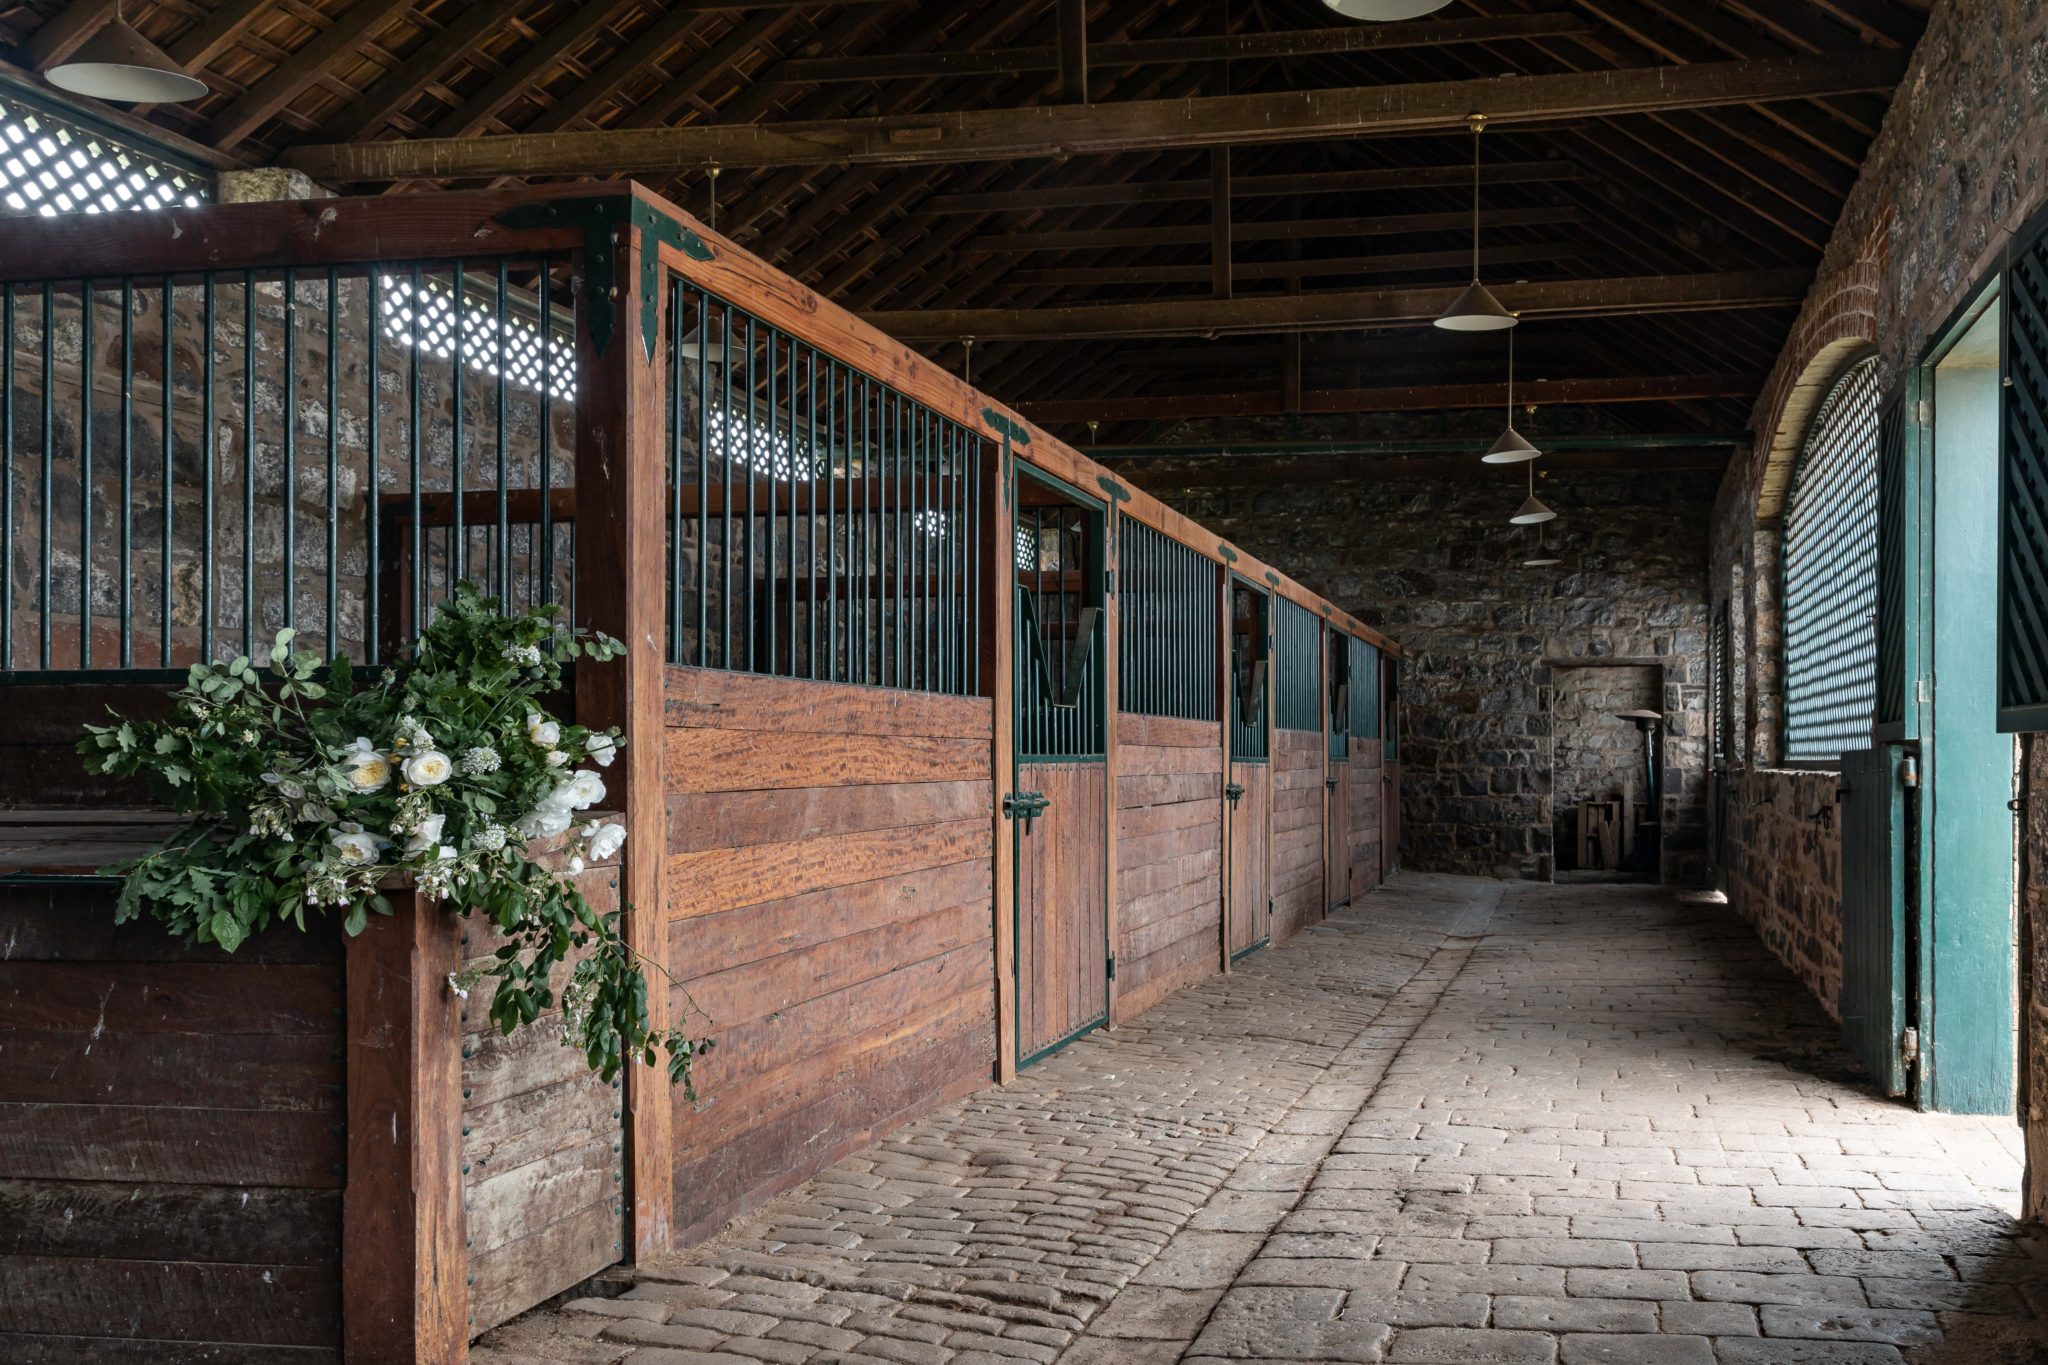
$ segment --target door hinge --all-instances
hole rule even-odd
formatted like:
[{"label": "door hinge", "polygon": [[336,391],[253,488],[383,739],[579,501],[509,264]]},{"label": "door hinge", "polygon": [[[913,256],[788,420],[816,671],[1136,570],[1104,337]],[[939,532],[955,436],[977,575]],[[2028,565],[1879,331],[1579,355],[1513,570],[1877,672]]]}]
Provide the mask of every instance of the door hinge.
[{"label": "door hinge", "polygon": [[1115,981],[1117,973],[1117,960],[1114,954],[1108,956],[1106,963],[1106,976],[1108,980]]},{"label": "door hinge", "polygon": [[1933,420],[1932,405],[1928,399],[1923,398],[1915,402],[1915,417],[1918,424],[1922,426],[1930,426]]},{"label": "door hinge", "polygon": [[1102,576],[1102,590],[1105,597],[1114,595],[1114,571],[1105,569]]},{"label": "door hinge", "polygon": [[1931,703],[1933,699],[1933,682],[1931,678],[1921,677],[1915,682],[1915,697],[1917,702],[1921,704]]},{"label": "door hinge", "polygon": [[1916,1062],[1919,1055],[1919,1040],[1917,1027],[1907,1027],[1903,1032],[1900,1039],[1900,1054],[1903,1064],[1910,1067]]}]

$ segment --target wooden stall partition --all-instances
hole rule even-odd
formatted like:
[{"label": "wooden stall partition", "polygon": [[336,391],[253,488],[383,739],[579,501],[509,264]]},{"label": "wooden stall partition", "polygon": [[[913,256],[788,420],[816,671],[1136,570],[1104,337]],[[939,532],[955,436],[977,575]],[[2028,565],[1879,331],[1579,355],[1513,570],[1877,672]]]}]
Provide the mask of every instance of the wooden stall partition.
[{"label": "wooden stall partition", "polygon": [[[620,1261],[625,1256],[623,1088],[621,1080],[605,1081],[589,1069],[580,1050],[563,1045],[565,1028],[559,1004],[508,1037],[489,1023],[486,982],[457,1007],[461,1037],[460,1183],[469,1252],[469,1334],[472,1338]],[[578,888],[599,914],[616,913],[622,901],[619,865],[592,866],[575,879]],[[484,966],[504,940],[484,918],[462,921],[460,953],[467,967]],[[585,949],[556,970],[559,985]]]},{"label": "wooden stall partition", "polygon": [[671,666],[668,670],[666,894],[675,1009],[691,1031],[716,1043],[699,1065],[697,1101],[674,1095],[674,1188],[679,1234],[691,1240],[917,1116],[989,1082],[996,1061],[992,960],[993,713],[989,700]]},{"label": "wooden stall partition", "polygon": [[1221,725],[1217,722],[1123,713],[1117,717],[1116,817],[1119,1020],[1134,1018],[1169,993],[1218,970],[1223,894],[1223,790]]},{"label": "wooden stall partition", "polygon": [[1224,949],[1232,961],[1271,941],[1274,898],[1272,878],[1273,819],[1272,706],[1270,595],[1233,573],[1226,576],[1224,609],[1227,634],[1226,746],[1229,760],[1225,820],[1226,895]]},{"label": "wooden stall partition", "polygon": [[0,1358],[62,1365],[197,1358],[262,1359],[286,1365],[322,1365],[342,1359],[343,1188],[348,1167],[344,958],[340,936],[273,930],[244,943],[235,955],[186,946],[150,925],[114,926],[111,883],[54,877],[0,886]]},{"label": "wooden stall partition", "polygon": [[1325,738],[1320,731],[1276,729],[1271,775],[1273,790],[1272,916],[1271,939],[1277,944],[1321,918],[1325,907]]},{"label": "wooden stall partition", "polygon": [[1381,808],[1383,797],[1383,761],[1378,738],[1361,738],[1354,735],[1349,739],[1351,776],[1349,790],[1347,844],[1349,851],[1351,886],[1354,899],[1381,884]]}]

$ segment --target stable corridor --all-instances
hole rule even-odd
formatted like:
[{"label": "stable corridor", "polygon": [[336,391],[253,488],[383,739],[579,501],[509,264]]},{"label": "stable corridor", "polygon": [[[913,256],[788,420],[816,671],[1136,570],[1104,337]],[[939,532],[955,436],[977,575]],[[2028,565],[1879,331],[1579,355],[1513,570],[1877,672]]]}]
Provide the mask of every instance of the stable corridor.
[{"label": "stable corridor", "polygon": [[478,1343],[479,1365],[632,1361],[639,1365],[877,1360],[912,1365],[1077,1362],[1158,1365],[1185,1360],[1654,1363],[2026,1362],[2048,1357],[2048,1243],[2015,1230],[2019,1132],[2013,1123],[1916,1114],[1862,1087],[1814,1003],[1725,909],[1657,888],[1563,887],[1408,874],[1292,942],[1169,999],[1133,1026],[1092,1036],[1027,1071],[1017,1083],[943,1109],[740,1219],[722,1236],[673,1259],[619,1272],[593,1296],[514,1322]]}]

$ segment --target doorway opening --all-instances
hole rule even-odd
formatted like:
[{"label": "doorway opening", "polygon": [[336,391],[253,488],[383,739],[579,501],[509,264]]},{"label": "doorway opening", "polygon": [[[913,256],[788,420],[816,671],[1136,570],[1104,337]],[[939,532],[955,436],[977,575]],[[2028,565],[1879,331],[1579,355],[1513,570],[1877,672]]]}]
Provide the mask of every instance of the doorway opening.
[{"label": "doorway opening", "polygon": [[1588,660],[1552,664],[1549,697],[1552,737],[1551,811],[1556,882],[1655,882],[1660,879],[1661,837],[1658,794],[1662,777],[1659,747],[1665,670],[1657,663]]}]

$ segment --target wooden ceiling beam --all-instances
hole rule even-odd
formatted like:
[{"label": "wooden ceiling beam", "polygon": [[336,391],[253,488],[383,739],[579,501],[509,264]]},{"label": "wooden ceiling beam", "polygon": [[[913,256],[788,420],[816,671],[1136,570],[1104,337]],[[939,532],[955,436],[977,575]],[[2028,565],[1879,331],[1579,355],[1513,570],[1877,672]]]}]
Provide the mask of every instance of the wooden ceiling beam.
[{"label": "wooden ceiling beam", "polygon": [[[1054,339],[1258,333],[1396,326],[1432,321],[1459,292],[1454,285],[1402,289],[1348,291],[1227,299],[1146,300],[1132,303],[1017,309],[994,308],[878,311],[862,314],[863,320],[898,339]],[[1496,286],[1494,291],[1505,306],[1531,316],[1589,316],[1797,305],[1810,285],[1811,272],[1793,269],[1597,280],[1543,281]]]},{"label": "wooden ceiling beam", "polygon": [[[1210,226],[1204,223],[1154,227],[1029,231],[991,234],[971,239],[960,249],[965,253],[983,255],[1082,250],[1100,250],[1207,244]],[[1472,221],[1469,210],[1433,213],[1395,214],[1365,217],[1258,220],[1238,223],[1233,233],[1237,241],[1293,241],[1438,232],[1470,233]],[[1485,214],[1484,223],[1490,228],[1547,227],[1575,223],[1581,214],[1575,207],[1544,207],[1493,210]]]},{"label": "wooden ceiling beam", "polygon": [[[1055,400],[1017,403],[1018,412],[1040,424],[1137,421],[1174,421],[1183,419],[1281,415],[1290,412],[1322,414],[1361,414],[1505,407],[1509,396],[1505,383],[1492,382],[1303,391],[1296,406],[1288,406],[1278,390]],[[1661,402],[1725,397],[1755,399],[1767,376],[1757,373],[1529,380],[1514,385],[1515,402],[1545,406]]]},{"label": "wooden ceiling beam", "polygon": [[29,37],[23,55],[34,69],[42,71],[70,56],[115,15],[115,0],[72,0],[56,14],[46,19]]},{"label": "wooden ceiling beam", "polygon": [[[1589,21],[1572,13],[1554,13],[1490,18],[1445,19],[1332,28],[1110,42],[1091,45],[1087,51],[1088,65],[1097,68],[1264,60],[1572,34],[1589,31]],[[920,78],[958,78],[1059,70],[1060,62],[1056,45],[892,55],[793,59],[777,71],[775,81],[784,84],[818,84]]]},{"label": "wooden ceiling beam", "polygon": [[430,134],[436,138],[463,138],[475,135],[516,101],[526,95],[559,63],[627,11],[637,7],[639,0],[603,0],[574,7],[567,17],[539,36],[538,40],[504,66],[458,107],[434,123]]},{"label": "wooden ceiling beam", "polygon": [[[752,167],[813,164],[878,164],[1012,159],[1167,147],[1240,145],[1451,128],[1479,109],[1498,126],[1565,115],[1602,116],[1891,89],[1902,76],[1906,57],[1897,52],[1859,51],[1824,57],[1717,63],[1168,100],[966,111],[745,126],[714,125],[306,146],[290,149],[281,159],[323,181],[343,182],[559,175],[672,173],[711,165]],[[371,0],[344,15],[321,45],[361,10],[393,11],[407,0]],[[258,86],[269,91],[300,65],[297,58]],[[249,109],[241,109],[227,124],[246,124]],[[261,106],[254,91],[237,105]]]},{"label": "wooden ceiling beam", "polygon": [[508,6],[474,5],[462,11],[440,31],[429,36],[404,57],[399,65],[340,110],[336,118],[320,125],[319,135],[341,141],[357,140],[380,131],[387,122],[413,102],[448,65],[474,49],[479,42],[532,6],[532,0],[520,0]]},{"label": "wooden ceiling beam", "polygon": [[[976,194],[936,195],[919,208],[918,217],[971,213],[1037,212],[1050,209],[1172,202],[1200,202],[1209,199],[1212,186],[1207,178],[1092,185]],[[1472,182],[1472,167],[1456,165],[1326,172],[1294,175],[1233,176],[1232,199],[1303,196],[1434,188],[1466,189]],[[1482,182],[1487,185],[1550,183],[1574,179],[1581,173],[1576,165],[1560,159],[1482,166]]]},{"label": "wooden ceiling beam", "polygon": [[360,0],[337,15],[329,26],[275,66],[209,122],[204,136],[223,150],[239,143],[276,115],[306,89],[325,77],[334,65],[360,48],[376,31],[412,7],[414,0]]},{"label": "wooden ceiling beam", "polygon": [[201,69],[235,45],[247,30],[268,13],[274,12],[271,0],[226,0],[169,44],[165,51],[186,70]]},{"label": "wooden ceiling beam", "polygon": [[[1116,475],[1147,491],[1205,487],[1299,486],[1365,478],[1378,482],[1413,479],[1437,481],[1447,477],[1496,478],[1503,484],[1504,512],[1522,498],[1520,478],[1476,458],[1484,439],[1473,442],[1471,452],[1450,454],[1365,451],[1320,456],[1298,450],[1267,453],[1250,447],[1241,455],[1176,458],[1172,446],[1083,449],[1092,458],[1114,460]],[[1551,475],[1567,473],[1721,471],[1741,437],[1731,434],[1717,445],[1671,445],[1660,441],[1657,433],[1645,433],[1636,445],[1546,453],[1540,470]]]},{"label": "wooden ceiling beam", "polygon": [[[1297,280],[1357,274],[1373,274],[1439,270],[1469,270],[1473,256],[1467,247],[1449,250],[1313,259],[1233,261],[1233,275],[1240,281]],[[1005,276],[1006,282],[1021,287],[1065,288],[1125,285],[1198,283],[1210,280],[1211,270],[1208,264],[1144,265],[1080,266],[1019,269]],[[1486,248],[1481,251],[1481,267],[1549,263],[1579,258],[1585,252],[1580,245],[1560,240],[1532,244]]]}]

